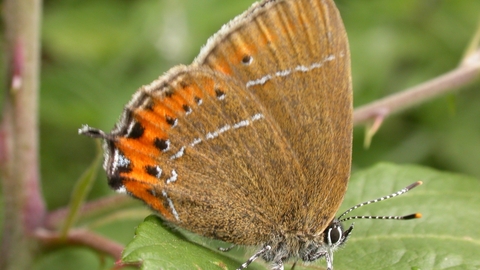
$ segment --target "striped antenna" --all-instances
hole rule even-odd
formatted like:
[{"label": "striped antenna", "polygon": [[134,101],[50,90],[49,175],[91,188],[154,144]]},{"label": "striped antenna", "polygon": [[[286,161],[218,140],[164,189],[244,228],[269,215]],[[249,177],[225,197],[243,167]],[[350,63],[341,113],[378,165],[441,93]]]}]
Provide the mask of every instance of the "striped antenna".
[{"label": "striped antenna", "polygon": [[423,184],[422,180],[417,182],[413,183],[406,187],[401,190],[386,196],[365,202],[356,205],[347,210],[338,217],[339,222],[342,222],[355,219],[386,219],[405,220],[419,218],[422,216],[420,213],[416,213],[408,215],[402,216],[354,216],[342,219],[341,218],[352,211],[363,206],[378,202],[395,197],[401,195],[422,184]]}]

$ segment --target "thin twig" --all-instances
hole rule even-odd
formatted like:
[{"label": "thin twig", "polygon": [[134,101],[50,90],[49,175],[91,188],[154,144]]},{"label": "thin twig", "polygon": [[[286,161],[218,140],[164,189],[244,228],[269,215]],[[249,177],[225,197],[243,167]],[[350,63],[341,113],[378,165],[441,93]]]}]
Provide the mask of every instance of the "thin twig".
[{"label": "thin twig", "polygon": [[384,116],[399,112],[415,105],[421,103],[467,84],[479,77],[480,73],[480,50],[472,54],[457,68],[438,77],[414,87],[405,90],[387,97],[373,102],[355,109],[354,116],[354,125],[359,125],[371,120],[379,116]]},{"label": "thin twig", "polygon": [[121,260],[121,253],[124,247],[123,245],[117,242],[102,236],[91,231],[80,229],[74,229],[70,230],[65,238],[61,237],[59,233],[50,231],[43,229],[37,229],[34,234],[35,238],[41,241],[45,246],[68,245],[76,245],[88,247],[100,252],[107,254],[117,260]]},{"label": "thin twig", "polygon": [[[83,205],[79,212],[79,219],[86,218],[93,216],[97,213],[101,213],[108,210],[117,209],[125,207],[133,202],[132,198],[124,195],[114,195],[107,197],[98,199],[93,201],[87,202]],[[50,229],[57,229],[63,223],[68,213],[70,207],[66,206],[56,210],[49,212],[45,219],[45,228]]]}]

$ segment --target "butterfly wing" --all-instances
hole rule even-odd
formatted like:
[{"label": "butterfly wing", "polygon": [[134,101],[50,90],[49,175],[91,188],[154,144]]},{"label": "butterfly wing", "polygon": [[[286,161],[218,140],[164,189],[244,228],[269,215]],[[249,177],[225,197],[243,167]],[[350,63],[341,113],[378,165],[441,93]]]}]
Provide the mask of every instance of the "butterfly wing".
[{"label": "butterfly wing", "polygon": [[304,181],[298,203],[309,209],[306,220],[298,217],[290,227],[295,228],[303,225],[320,233],[333,218],[343,199],[350,173],[352,138],[352,98],[349,49],[346,33],[338,12],[332,1],[310,0],[287,1],[268,1],[253,7],[235,19],[212,38],[196,60],[195,64],[212,68],[240,80],[257,98],[267,110],[281,130],[281,134],[293,151],[295,159],[301,166],[302,179],[290,179],[290,181]]},{"label": "butterfly wing", "polygon": [[352,109],[348,46],[344,30],[337,11],[331,1],[297,0],[263,2],[254,6],[225,27],[208,43],[191,67],[176,67],[151,84],[141,88],[126,107],[120,121],[111,133],[103,136],[106,140],[106,169],[110,185],[118,191],[123,191],[144,201],[168,221],[199,234],[238,244],[263,244],[276,233],[287,231],[307,231],[314,234],[321,233],[335,215],[346,189],[350,166],[352,125],[351,120]]}]

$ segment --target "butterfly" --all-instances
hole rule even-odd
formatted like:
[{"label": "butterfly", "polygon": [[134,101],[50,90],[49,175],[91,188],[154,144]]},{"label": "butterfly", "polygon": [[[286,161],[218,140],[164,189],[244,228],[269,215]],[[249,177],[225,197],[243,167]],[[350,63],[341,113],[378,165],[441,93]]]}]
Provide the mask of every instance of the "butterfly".
[{"label": "butterfly", "polygon": [[169,223],[201,235],[238,245],[258,246],[258,251],[239,268],[245,268],[258,257],[272,263],[272,269],[283,269],[285,262],[291,259],[309,262],[325,257],[328,269],[333,269],[333,252],[347,240],[353,228],[343,229],[341,220],[335,218],[346,191],[350,173],[352,149],[352,93],[349,46],[345,29],[337,9],[332,0],[266,0],[257,3],[222,27],[218,33],[211,37],[191,65],[175,67],[153,82],[140,88],[126,106],[117,124],[110,133],[86,126],[79,130],[81,134],[104,140],[105,158],[104,166],[111,187],[118,192],[128,194],[143,201]]}]

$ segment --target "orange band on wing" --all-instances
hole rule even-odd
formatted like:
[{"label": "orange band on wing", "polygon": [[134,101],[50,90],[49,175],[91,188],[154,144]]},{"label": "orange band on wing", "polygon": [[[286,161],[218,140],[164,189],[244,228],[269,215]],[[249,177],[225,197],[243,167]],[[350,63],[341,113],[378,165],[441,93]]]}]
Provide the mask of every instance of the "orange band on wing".
[{"label": "orange band on wing", "polygon": [[148,205],[160,214],[166,219],[171,221],[175,220],[172,213],[165,206],[169,204],[164,204],[164,199],[160,198],[161,194],[154,196],[152,193],[152,185],[141,182],[129,180],[125,180],[124,183],[126,189],[134,196],[145,202]]}]

